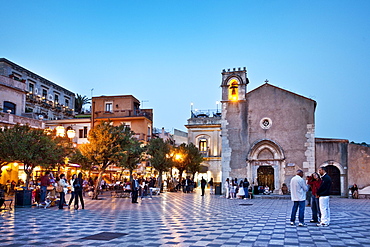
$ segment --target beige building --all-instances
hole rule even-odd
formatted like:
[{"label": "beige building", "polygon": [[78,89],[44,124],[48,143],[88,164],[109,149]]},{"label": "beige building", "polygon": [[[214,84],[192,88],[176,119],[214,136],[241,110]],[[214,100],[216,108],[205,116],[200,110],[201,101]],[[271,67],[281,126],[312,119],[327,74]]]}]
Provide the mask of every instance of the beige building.
[{"label": "beige building", "polygon": [[137,139],[146,143],[150,139],[152,135],[153,125],[152,121],[153,119],[153,109],[140,109],[140,101],[131,95],[122,95],[120,96],[108,96],[92,97],[92,106],[91,121],[92,127],[99,122],[104,121],[112,121],[114,125],[124,124],[130,127],[132,131],[134,131]]},{"label": "beige building", "polygon": [[206,111],[199,110],[197,111],[192,111],[191,116],[186,127],[188,130],[188,141],[194,143],[198,148],[204,157],[204,161],[201,165],[201,170],[198,174],[198,180],[199,182],[202,176],[208,181],[212,178],[216,182],[220,182],[222,178],[221,177],[221,140],[220,136],[221,128],[221,114],[217,111],[208,110]]}]

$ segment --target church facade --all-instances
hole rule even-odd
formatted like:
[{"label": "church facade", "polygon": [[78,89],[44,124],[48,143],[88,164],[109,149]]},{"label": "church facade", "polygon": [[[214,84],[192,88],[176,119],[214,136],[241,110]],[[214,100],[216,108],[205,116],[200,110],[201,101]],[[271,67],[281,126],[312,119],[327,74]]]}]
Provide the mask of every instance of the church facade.
[{"label": "church facade", "polygon": [[[205,165],[216,181],[223,182],[228,178],[248,179],[253,185],[267,186],[276,194],[280,194],[283,182],[289,186],[290,179],[295,175],[297,169],[302,169],[307,177],[321,166],[327,166],[333,179],[333,194],[347,196],[349,185],[355,183],[363,187],[370,185],[370,181],[366,178],[366,174],[370,174],[370,148],[351,144],[346,140],[315,138],[315,114],[316,102],[313,100],[267,83],[251,91],[247,91],[248,80],[246,68],[222,71],[222,112],[221,117],[213,115],[204,117],[200,120],[196,115],[188,120],[189,142],[193,142],[202,149],[200,140],[207,139],[209,144],[216,143],[221,143],[220,159],[213,158],[213,163],[209,159],[205,159]],[[211,140],[207,123],[212,124],[213,130],[219,129],[219,135],[213,133],[213,137],[219,140]],[[215,149],[211,145],[210,149]],[[219,125],[215,125],[216,121]]]}]

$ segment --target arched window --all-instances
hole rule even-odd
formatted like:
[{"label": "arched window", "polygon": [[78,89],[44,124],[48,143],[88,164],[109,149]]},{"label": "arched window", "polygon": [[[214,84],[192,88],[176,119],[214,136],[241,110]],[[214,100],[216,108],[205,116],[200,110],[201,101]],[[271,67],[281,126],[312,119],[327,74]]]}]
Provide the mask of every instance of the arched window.
[{"label": "arched window", "polygon": [[237,101],[238,99],[238,81],[234,79],[232,80],[231,80],[229,84],[229,88],[228,99],[232,101]]},{"label": "arched window", "polygon": [[13,114],[16,114],[16,104],[12,103],[13,102],[4,101],[3,108],[3,112],[8,112],[8,110],[12,111],[9,113]]}]

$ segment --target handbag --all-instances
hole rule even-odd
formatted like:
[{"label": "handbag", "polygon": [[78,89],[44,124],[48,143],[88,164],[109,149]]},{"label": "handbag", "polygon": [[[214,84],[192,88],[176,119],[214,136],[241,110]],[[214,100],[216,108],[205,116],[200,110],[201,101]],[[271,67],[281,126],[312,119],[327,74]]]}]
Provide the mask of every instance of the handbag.
[{"label": "handbag", "polygon": [[63,192],[63,187],[59,185],[57,185],[56,190],[56,192],[60,192],[59,193]]}]

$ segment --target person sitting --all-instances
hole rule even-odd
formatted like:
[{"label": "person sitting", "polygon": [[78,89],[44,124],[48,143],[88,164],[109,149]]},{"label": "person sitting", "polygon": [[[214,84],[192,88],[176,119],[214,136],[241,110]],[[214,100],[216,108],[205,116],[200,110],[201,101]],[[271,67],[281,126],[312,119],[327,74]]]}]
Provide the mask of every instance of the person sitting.
[{"label": "person sitting", "polygon": [[352,193],[352,198],[354,199],[358,199],[359,197],[358,192],[358,188],[356,184],[354,184],[350,189]]},{"label": "person sitting", "polygon": [[281,191],[282,190],[283,195],[289,194],[288,193],[288,188],[286,184],[284,182],[282,185]]},{"label": "person sitting", "polygon": [[266,185],[264,189],[264,190],[263,194],[268,195],[271,193],[269,187]]}]

